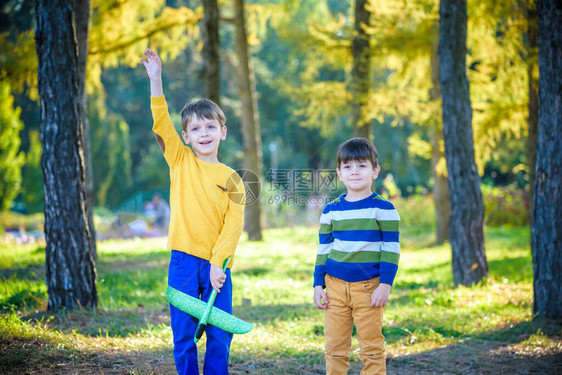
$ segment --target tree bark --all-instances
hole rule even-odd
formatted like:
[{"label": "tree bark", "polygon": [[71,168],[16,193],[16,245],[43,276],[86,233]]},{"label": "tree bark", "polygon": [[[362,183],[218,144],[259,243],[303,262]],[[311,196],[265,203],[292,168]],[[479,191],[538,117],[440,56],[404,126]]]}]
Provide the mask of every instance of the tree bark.
[{"label": "tree bark", "polygon": [[220,67],[219,50],[220,46],[219,31],[219,13],[217,0],[203,0],[204,9],[203,28],[203,59],[202,90],[203,96],[211,100],[220,106]]},{"label": "tree bark", "polygon": [[562,318],[562,299],[559,294],[562,286],[562,259],[560,252],[562,244],[562,86],[562,3],[558,1],[539,0],[537,5],[538,19],[538,55],[539,77],[539,104],[538,133],[535,188],[532,233],[532,247],[534,282],[534,296],[533,311],[538,317],[558,319]]},{"label": "tree bark", "polygon": [[88,41],[90,25],[90,0],[73,0],[73,12],[75,17],[76,33],[78,48],[78,63],[79,95],[79,102],[80,116],[82,123],[82,138],[84,154],[85,176],[87,204],[86,206],[88,219],[88,223],[91,235],[93,256],[97,261],[96,235],[93,217],[94,200],[95,196],[92,166],[92,155],[91,148],[89,124],[87,116],[87,105],[86,82],[87,71]]},{"label": "tree bark", "polygon": [[255,94],[255,82],[248,48],[243,0],[234,0],[235,16],[236,44],[238,59],[238,83],[240,98],[242,105],[242,128],[245,158],[244,163],[245,168],[254,173],[247,173],[243,176],[245,183],[247,200],[246,205],[246,229],[250,241],[258,241],[262,239],[261,218],[261,206],[259,198],[260,192],[260,185],[254,181],[248,181],[246,177],[262,176],[262,146],[257,101]]},{"label": "tree bark", "polygon": [[[442,150],[443,134],[443,127],[440,119],[436,119],[435,123],[430,130],[430,140],[432,148],[431,166],[432,170],[432,175],[434,182],[432,194],[436,211],[436,243],[441,244],[449,239],[450,202],[449,197],[449,192],[446,173],[440,172],[438,166],[444,155]],[[439,100],[441,93],[439,82],[438,43],[439,37],[438,24],[436,21],[432,28],[432,34],[431,55],[430,59],[432,86],[430,94],[430,100],[435,101]]]},{"label": "tree bark", "polygon": [[84,164],[82,146],[82,133],[79,98],[78,55],[71,2],[62,0],[37,0],[36,5],[36,48],[38,60],[38,84],[41,106],[42,166],[45,196],[46,278],[49,298],[48,309],[57,311],[62,308],[72,309],[77,307],[92,308],[97,307],[96,274],[95,264],[92,254],[92,244],[87,217]]},{"label": "tree bark", "polygon": [[537,60],[538,41],[537,28],[537,17],[536,2],[533,0],[527,0],[527,23],[528,27],[527,32],[527,67],[529,96],[528,101],[528,109],[529,113],[528,122],[527,154],[529,166],[529,183],[530,211],[531,221],[532,219],[535,173],[537,146],[538,122],[538,89]]},{"label": "tree bark", "polygon": [[458,284],[469,285],[477,283],[488,275],[488,267],[484,249],[484,241],[483,222],[484,210],[479,176],[475,162],[472,125],[472,111],[469,93],[469,84],[466,70],[467,0],[440,0],[440,31],[438,51],[439,69],[439,78],[442,100],[442,114],[444,131],[445,153],[447,164],[451,211],[449,231],[452,254],[453,280]]},{"label": "tree bark", "polygon": [[366,8],[367,0],[355,0],[354,36],[352,42],[352,55],[353,63],[351,75],[351,90],[352,94],[351,113],[353,133],[355,137],[361,137],[372,140],[371,122],[365,115],[365,110],[369,100],[370,58],[370,48],[369,35],[367,34],[363,25],[370,26],[370,13]]}]

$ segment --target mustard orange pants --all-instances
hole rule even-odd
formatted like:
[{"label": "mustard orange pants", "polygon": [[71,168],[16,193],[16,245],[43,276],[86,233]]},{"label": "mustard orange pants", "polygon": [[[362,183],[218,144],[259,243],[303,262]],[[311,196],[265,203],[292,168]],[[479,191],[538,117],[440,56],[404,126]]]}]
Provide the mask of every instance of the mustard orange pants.
[{"label": "mustard orange pants", "polygon": [[325,278],[328,306],[325,311],[326,367],[327,375],[346,375],[349,369],[349,351],[351,347],[352,331],[354,321],[356,328],[358,341],[360,345],[360,355],[363,365],[362,375],[386,374],[386,360],[384,350],[384,338],[382,331],[383,308],[375,308],[370,306],[372,293],[379,286],[379,278],[357,282],[347,282],[326,274]]}]

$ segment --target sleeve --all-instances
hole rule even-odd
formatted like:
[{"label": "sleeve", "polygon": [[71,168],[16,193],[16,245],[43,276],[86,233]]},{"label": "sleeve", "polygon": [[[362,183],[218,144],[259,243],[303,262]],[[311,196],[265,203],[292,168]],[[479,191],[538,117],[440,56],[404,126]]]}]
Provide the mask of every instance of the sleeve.
[{"label": "sleeve", "polygon": [[[233,257],[241,235],[243,231],[244,225],[245,193],[243,182],[236,172],[232,174],[236,177],[236,181],[228,181],[227,185],[229,197],[228,204],[224,217],[224,223],[221,231],[212,251],[210,263],[222,268],[225,259],[229,257]],[[229,268],[233,265],[231,261]]]},{"label": "sleeve", "polygon": [[153,118],[153,132],[163,140],[164,144],[164,156],[171,170],[179,157],[181,151],[185,148],[183,143],[174,127],[170,117],[166,101],[164,96],[160,97],[151,97],[151,107]]},{"label": "sleeve", "polygon": [[332,225],[330,217],[330,212],[327,205],[324,209],[320,218],[319,241],[317,254],[315,263],[314,276],[314,286],[321,286],[325,287],[325,283],[324,278],[326,273],[325,266],[334,241],[332,235]]},{"label": "sleeve", "polygon": [[394,281],[398,268],[398,264],[400,256],[399,231],[399,226],[400,218],[398,213],[392,204],[388,201],[389,209],[383,209],[379,210],[377,219],[381,232],[381,247],[380,270],[380,282],[392,285]]}]

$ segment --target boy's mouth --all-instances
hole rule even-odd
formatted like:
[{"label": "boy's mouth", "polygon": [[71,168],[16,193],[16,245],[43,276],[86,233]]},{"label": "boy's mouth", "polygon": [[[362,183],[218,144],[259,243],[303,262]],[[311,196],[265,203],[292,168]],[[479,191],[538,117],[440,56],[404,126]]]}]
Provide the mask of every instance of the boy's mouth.
[{"label": "boy's mouth", "polygon": [[203,145],[209,144],[213,141],[211,140],[206,140],[204,141],[198,142]]}]

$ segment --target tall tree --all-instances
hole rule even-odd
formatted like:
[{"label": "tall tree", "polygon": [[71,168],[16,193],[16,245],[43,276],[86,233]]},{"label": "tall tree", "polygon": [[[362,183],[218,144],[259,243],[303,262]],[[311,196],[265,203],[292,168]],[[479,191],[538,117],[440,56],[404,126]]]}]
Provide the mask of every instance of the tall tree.
[{"label": "tall tree", "polygon": [[455,283],[466,285],[477,283],[488,275],[488,267],[484,249],[483,217],[484,211],[479,174],[475,163],[472,126],[472,112],[466,68],[467,8],[466,0],[441,0],[439,12],[440,16],[438,55],[439,65],[439,77],[442,100],[442,114],[449,189],[451,205],[451,215],[449,225],[449,231],[452,254],[453,278]]},{"label": "tall tree", "polygon": [[355,0],[355,8],[354,31],[351,48],[353,64],[351,74],[351,81],[352,103],[351,116],[353,131],[354,135],[368,139],[372,139],[371,120],[365,113],[369,98],[370,74],[370,61],[371,57],[369,36],[365,29],[370,26],[370,13],[366,6],[369,0]]},{"label": "tall tree", "polygon": [[38,83],[41,106],[42,166],[45,195],[46,279],[49,297],[47,309],[56,311],[64,307],[70,309],[78,307],[93,308],[97,307],[96,274],[95,263],[93,258],[91,235],[89,230],[86,205],[85,177],[82,144],[82,129],[79,99],[78,55],[71,2],[61,0],[37,0],[36,5],[36,48],[38,60]]},{"label": "tall tree", "polygon": [[260,186],[254,176],[262,176],[262,167],[263,163],[260,127],[253,69],[249,53],[243,0],[234,0],[234,19],[236,46],[238,58],[238,84],[242,109],[242,128],[244,148],[244,167],[254,173],[247,173],[243,176],[247,190],[246,209],[246,230],[250,240],[257,241],[262,240],[261,215],[261,204],[259,199],[254,199],[260,196]]},{"label": "tall tree", "polygon": [[94,199],[95,193],[92,166],[92,158],[90,129],[87,114],[87,101],[86,86],[87,70],[88,42],[90,26],[90,0],[73,0],[73,11],[75,18],[75,26],[78,48],[78,60],[79,102],[80,116],[82,124],[82,139],[84,155],[85,180],[87,204],[86,206],[89,226],[92,242],[92,248],[94,259],[97,259],[96,242],[96,235],[93,217]]},{"label": "tall tree", "polygon": [[539,105],[538,134],[535,188],[532,233],[532,247],[534,282],[534,295],[533,312],[543,318],[562,318],[562,300],[559,295],[562,285],[562,258],[559,253],[562,242],[562,170],[562,31],[562,3],[558,1],[539,0],[537,4],[538,22]]},{"label": "tall tree", "polygon": [[[434,182],[432,194],[436,212],[436,243],[440,244],[449,239],[450,201],[446,172],[445,168],[440,168],[441,161],[444,160],[444,154],[442,149],[443,137],[443,129],[441,121],[435,121],[430,130],[430,137],[432,154],[431,157],[432,175]],[[439,101],[441,93],[439,82],[438,43],[438,24],[436,20],[432,26],[431,51],[430,62],[432,87],[430,91],[430,101]]]},{"label": "tall tree", "polygon": [[219,12],[217,0],[203,0],[204,14],[202,31],[203,37],[203,55],[202,90],[203,96],[211,100],[220,106],[220,67],[219,50],[220,46],[219,31]]},{"label": "tall tree", "polygon": [[[534,193],[535,173],[537,146],[538,122],[538,68],[537,59],[538,45],[536,0],[526,0],[527,36],[527,64],[528,86],[528,127],[527,150],[527,154],[529,169],[530,202],[533,202]],[[533,209],[531,204],[530,216],[532,216]]]}]

